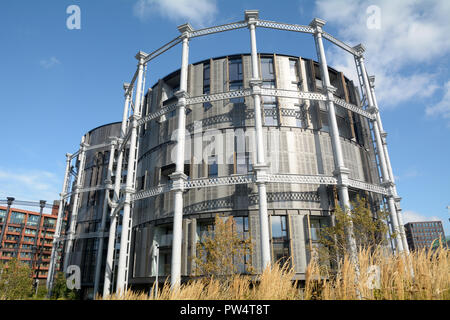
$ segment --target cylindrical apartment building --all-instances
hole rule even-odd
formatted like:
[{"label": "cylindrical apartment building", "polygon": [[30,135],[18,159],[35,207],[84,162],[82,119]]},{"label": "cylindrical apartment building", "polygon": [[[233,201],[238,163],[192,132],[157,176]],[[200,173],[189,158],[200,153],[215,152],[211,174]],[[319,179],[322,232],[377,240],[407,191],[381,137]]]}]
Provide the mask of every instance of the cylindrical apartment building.
[{"label": "cylindrical apartment building", "polygon": [[[190,179],[230,177],[253,173],[255,160],[254,109],[252,97],[248,96],[190,105],[186,112],[186,143],[184,172]],[[264,148],[270,174],[332,176],[335,169],[326,107],[323,101],[311,102],[305,99],[281,98],[262,96]],[[335,207],[337,193],[333,186],[310,184],[298,184],[294,183],[271,183],[267,185],[268,212],[270,224],[272,262],[292,256],[298,278],[302,278],[310,256],[310,250],[316,239],[316,229],[331,223],[330,213]],[[187,189],[183,194],[182,276],[190,276],[193,271],[190,257],[195,256],[195,244],[217,214],[234,217],[241,232],[249,233],[253,241],[252,263],[256,270],[261,270],[257,189],[255,183],[238,184]],[[159,244],[159,276],[170,276],[173,209],[173,193],[167,192],[153,197],[135,201],[132,220],[133,230],[129,277],[129,284],[134,285],[149,283],[155,275],[155,266],[150,254],[152,245]],[[170,183],[170,174],[175,171],[174,131],[178,120],[174,111],[146,123],[140,132],[137,173],[137,193]],[[213,58],[189,65],[188,80],[188,95],[217,94],[234,90],[250,88],[249,81],[252,76],[250,54],[241,54]],[[368,183],[379,183],[373,148],[370,138],[368,120],[355,113],[336,105],[336,111],[341,143],[343,147],[345,164],[350,170],[349,178]],[[279,54],[259,54],[258,59],[262,80],[262,88],[296,91],[322,92],[323,86],[318,63],[309,59]],[[174,94],[179,88],[181,72],[177,71],[160,80],[148,91],[144,101],[143,117],[177,101]],[[359,96],[353,83],[340,72],[329,67],[329,75],[333,86],[337,88],[335,97],[354,105],[360,105]],[[361,189],[350,189],[351,201],[358,195],[369,198],[374,207],[379,206],[381,199]]]},{"label": "cylindrical apartment building", "polygon": [[[71,199],[71,220],[66,234],[64,270],[71,264],[81,267],[81,283],[86,296],[100,292],[101,282],[105,282],[103,294],[128,288],[148,289],[157,277],[161,283],[170,275],[172,287],[195,273],[192,258],[196,256],[196,244],[214,221],[215,215],[234,217],[239,232],[251,238],[253,252],[246,262],[258,273],[271,262],[290,260],[298,279],[303,279],[314,248],[317,244],[317,230],[334,223],[333,212],[337,205],[348,208],[357,195],[366,198],[374,213],[382,206],[390,212],[389,230],[400,235],[391,242],[392,249],[400,252],[408,250],[402,226],[401,212],[383,129],[374,91],[374,77],[369,77],[365,69],[362,45],[351,47],[322,30],[325,21],[315,18],[309,26],[296,25],[260,20],[257,11],[248,10],[243,21],[197,30],[186,24],[178,27],[181,35],[150,54],[140,51],[136,56],[139,62],[131,83],[124,83],[125,103],[122,123],[114,123],[94,129],[84,136],[76,155],[68,155],[68,164],[77,156],[77,174],[71,192],[67,192],[67,170],[61,200]],[[242,28],[249,28],[251,52],[212,58],[188,64],[190,39]],[[306,33],[314,36],[318,60],[276,53],[258,53],[255,32],[256,27]],[[181,68],[159,80],[148,90],[145,85],[145,75],[148,62],[178,44],[182,44]],[[327,65],[323,43],[324,38],[354,56],[359,84],[355,84],[342,73]],[[350,228],[348,235],[350,257],[357,268],[356,245]],[[248,272],[244,264],[239,268],[242,273]],[[114,176],[120,174],[123,178],[118,183]]]},{"label": "cylindrical apartment building", "polygon": [[[80,267],[81,275],[80,282],[82,289],[82,297],[92,298],[95,281],[96,268],[100,267],[98,285],[102,285],[104,279],[107,244],[110,216],[107,201],[107,192],[113,192],[108,189],[108,185],[114,184],[115,160],[117,156],[117,151],[111,148],[111,143],[119,136],[121,123],[117,122],[101,126],[91,130],[83,136],[84,151],[80,152],[79,158],[75,164],[76,169],[81,178],[81,183],[78,188],[72,187],[72,190],[80,191],[70,198],[70,210],[71,214],[66,233],[70,234],[71,227],[73,232],[73,242],[69,245],[67,241],[65,251],[70,250],[64,265],[75,265]],[[108,174],[109,168],[113,169],[112,174]],[[98,261],[99,251],[101,246],[100,258]],[[127,175],[125,170],[122,175]],[[111,151],[116,154],[111,155]],[[113,163],[109,164],[113,158]],[[99,245],[102,240],[103,244]]]}]

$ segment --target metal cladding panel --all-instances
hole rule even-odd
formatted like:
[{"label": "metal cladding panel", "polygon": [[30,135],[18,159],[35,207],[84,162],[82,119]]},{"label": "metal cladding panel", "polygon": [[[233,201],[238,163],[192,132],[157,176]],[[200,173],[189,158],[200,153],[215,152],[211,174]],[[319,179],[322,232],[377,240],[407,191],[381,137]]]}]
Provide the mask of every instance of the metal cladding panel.
[{"label": "metal cladding panel", "polygon": [[135,234],[134,260],[134,273],[133,277],[147,277],[151,276],[151,262],[150,253],[153,236],[153,229],[150,225],[142,228],[137,228],[134,230]]},{"label": "metal cladding panel", "polygon": [[253,248],[252,253],[252,263],[256,273],[262,272],[262,264],[261,249],[260,226],[259,217],[258,212],[252,211],[249,214],[249,223],[251,239],[252,247]]},{"label": "metal cladding panel", "polygon": [[289,218],[289,227],[291,238],[291,244],[294,268],[297,273],[305,273],[307,264],[305,232],[304,224],[305,216],[303,215],[292,214],[288,216]]},{"label": "metal cladding panel", "polygon": [[[210,77],[211,81],[211,93],[221,93],[227,90],[225,88],[226,83],[223,79],[227,77],[227,69],[224,70],[224,66],[227,66],[227,58],[221,59],[213,60]],[[221,100],[219,101],[212,102],[213,107],[209,110],[222,110],[225,101]]]}]

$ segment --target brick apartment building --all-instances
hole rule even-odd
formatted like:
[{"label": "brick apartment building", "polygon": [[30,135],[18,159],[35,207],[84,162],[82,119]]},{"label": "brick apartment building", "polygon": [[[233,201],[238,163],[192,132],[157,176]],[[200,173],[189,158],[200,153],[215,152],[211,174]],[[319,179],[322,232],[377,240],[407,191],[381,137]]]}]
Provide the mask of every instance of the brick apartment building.
[{"label": "brick apartment building", "polygon": [[[39,206],[37,202],[37,212],[10,207],[8,216],[7,212],[8,207],[4,206],[0,206],[0,231],[3,235],[3,239],[0,239],[1,243],[0,254],[0,262],[6,262],[16,257],[20,261],[29,265],[33,271],[33,279],[39,279],[40,284],[45,283],[49,266],[59,206],[59,201],[54,201],[50,213],[42,213],[42,217],[40,217]],[[6,222],[6,217],[10,218]],[[57,264],[57,270],[60,268]],[[3,228],[6,228],[3,233]]]}]

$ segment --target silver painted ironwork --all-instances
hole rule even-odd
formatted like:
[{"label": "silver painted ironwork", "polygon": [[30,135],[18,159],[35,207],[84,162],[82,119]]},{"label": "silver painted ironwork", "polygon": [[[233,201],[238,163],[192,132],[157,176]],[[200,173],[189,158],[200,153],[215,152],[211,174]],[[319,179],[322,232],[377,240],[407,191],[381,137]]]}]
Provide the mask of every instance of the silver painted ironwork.
[{"label": "silver painted ironwork", "polygon": [[184,186],[185,189],[196,188],[216,186],[241,184],[252,183],[255,181],[253,174],[247,174],[245,175],[236,175],[221,177],[208,178],[200,179],[194,179],[185,181]]},{"label": "silver painted ironwork", "polygon": [[340,40],[339,40],[333,36],[323,31],[322,34],[323,38],[324,38],[341,48],[350,53],[354,55],[354,56],[358,56],[358,52],[351,47]]},{"label": "silver painted ironwork", "polygon": [[376,117],[373,114],[361,108],[357,107],[357,106],[346,102],[345,100],[335,97],[334,99],[334,103],[346,109],[363,116],[371,120],[372,120]]},{"label": "silver painted ironwork", "polygon": [[144,124],[152,120],[160,117],[163,116],[163,115],[173,111],[176,110],[177,104],[178,103],[174,103],[172,104],[171,104],[162,108],[161,109],[142,118],[137,121],[137,125],[139,126]]},{"label": "silver painted ironwork", "polygon": [[161,185],[137,192],[136,193],[132,195],[132,201],[135,201],[155,196],[168,192],[172,190],[172,188],[171,184],[164,184],[166,185]]},{"label": "silver painted ironwork", "polygon": [[251,95],[251,90],[249,89],[241,89],[237,90],[227,91],[226,92],[211,94],[207,94],[199,96],[187,98],[186,100],[186,104],[189,105],[197,104],[216,101],[229,99],[242,97],[246,97]]},{"label": "silver painted ironwork", "polygon": [[263,20],[257,20],[256,25],[258,27],[270,28],[275,29],[290,31],[294,31],[303,33],[307,33],[311,34],[314,33],[314,29],[309,26],[300,25],[283,23],[271,21]]},{"label": "silver painted ironwork", "polygon": [[181,42],[182,40],[180,36],[178,36],[172,40],[156,50],[148,54],[144,60],[144,62],[145,64],[168,50]]},{"label": "silver painted ironwork", "polygon": [[247,22],[245,21],[242,21],[233,23],[210,27],[189,32],[189,37],[192,38],[216,33],[239,29],[247,27]]},{"label": "silver painted ironwork", "polygon": [[281,183],[304,184],[308,184],[329,185],[337,185],[337,180],[334,176],[312,175],[306,175],[284,174],[267,174],[268,182],[275,183]]}]

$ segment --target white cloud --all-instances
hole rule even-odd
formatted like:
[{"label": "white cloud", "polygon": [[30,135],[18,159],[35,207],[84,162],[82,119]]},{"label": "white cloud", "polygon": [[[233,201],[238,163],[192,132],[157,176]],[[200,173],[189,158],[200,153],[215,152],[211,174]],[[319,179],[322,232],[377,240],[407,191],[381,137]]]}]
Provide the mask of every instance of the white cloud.
[{"label": "white cloud", "polygon": [[40,64],[42,68],[48,69],[60,64],[62,63],[55,57],[52,57],[48,59],[44,59],[40,61]]},{"label": "white cloud", "polygon": [[[338,29],[337,37],[351,45],[362,43],[366,48],[365,56],[367,69],[370,75],[375,74],[377,97],[381,107],[385,106],[392,107],[400,103],[419,98],[428,98],[438,89],[437,72],[424,71],[436,66],[436,60],[445,57],[450,51],[450,21],[448,17],[450,13],[450,1],[446,0],[429,1],[409,0],[381,0],[376,2],[368,0],[316,0],[316,14]],[[328,51],[329,64],[344,72],[353,79],[357,81],[353,57],[333,48]],[[380,8],[380,29],[369,29],[366,23],[369,16],[366,12],[367,8],[374,4]]]},{"label": "white cloud", "polygon": [[403,223],[405,224],[409,222],[413,222],[430,221],[441,221],[441,219],[439,217],[435,216],[426,216],[422,214],[413,211],[407,210],[405,211],[403,211]]},{"label": "white cloud", "polygon": [[19,172],[14,172],[0,168],[0,198],[4,199],[10,196],[14,197],[18,200],[35,201],[46,200],[50,203],[54,200],[59,199],[58,193],[59,194],[62,183],[61,179],[51,172],[34,170],[23,170]]},{"label": "white cloud", "polygon": [[134,6],[133,11],[136,16],[143,20],[151,15],[156,13],[162,16],[179,23],[189,22],[190,24],[202,27],[213,22],[218,10],[216,4],[216,0],[138,0]]},{"label": "white cloud", "polygon": [[[444,94],[442,100],[436,104],[431,106],[426,107],[426,114],[429,116],[441,116],[446,119],[450,119],[450,81],[448,81],[444,86]],[[449,126],[450,126],[450,121],[448,122]]]}]

